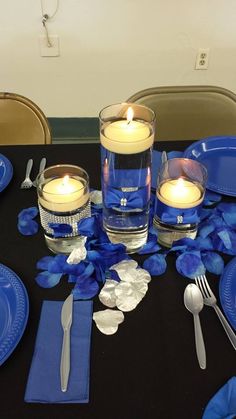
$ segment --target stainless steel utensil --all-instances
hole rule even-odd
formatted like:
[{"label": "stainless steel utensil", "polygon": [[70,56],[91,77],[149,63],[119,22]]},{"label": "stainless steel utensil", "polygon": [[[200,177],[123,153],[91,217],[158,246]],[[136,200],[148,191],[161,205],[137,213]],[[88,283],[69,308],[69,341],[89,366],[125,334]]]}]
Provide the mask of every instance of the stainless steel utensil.
[{"label": "stainless steel utensil", "polygon": [[201,327],[199,316],[199,312],[203,309],[203,298],[201,293],[198,287],[194,284],[190,284],[185,288],[184,295],[184,303],[186,308],[193,314],[194,324],[195,338],[196,350],[199,364],[202,369],[206,369],[206,355],[204,342]]},{"label": "stainless steel utensil", "polygon": [[204,304],[213,307],[220,320],[223,327],[231,343],[235,350],[236,350],[236,336],[233,330],[223,314],[217,304],[217,300],[208,283],[207,279],[205,275],[201,275],[197,277],[196,276],[195,281],[201,292],[203,297],[203,300]]},{"label": "stainless steel utensil", "polygon": [[45,169],[46,165],[46,159],[45,157],[41,159],[38,173],[36,177],[33,182],[33,186],[36,187],[36,183],[38,174],[40,173]]},{"label": "stainless steel utensil", "polygon": [[20,187],[23,189],[28,189],[32,187],[32,182],[30,178],[30,174],[33,166],[33,159],[29,159],[27,163],[26,170],[25,178],[23,182],[22,182]]},{"label": "stainless steel utensil", "polygon": [[61,382],[61,391],[66,392],[67,388],[70,370],[70,330],[72,322],[73,314],[73,294],[70,294],[65,301],[62,307],[61,314],[61,322],[63,329],[63,340],[61,356],[60,372]]}]

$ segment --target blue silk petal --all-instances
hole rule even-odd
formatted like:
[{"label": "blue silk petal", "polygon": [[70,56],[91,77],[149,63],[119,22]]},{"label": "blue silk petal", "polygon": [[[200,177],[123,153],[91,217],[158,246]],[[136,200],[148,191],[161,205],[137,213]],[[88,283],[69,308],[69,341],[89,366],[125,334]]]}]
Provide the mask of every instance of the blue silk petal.
[{"label": "blue silk petal", "polygon": [[38,211],[39,212],[37,207],[32,207],[24,209],[18,214],[18,218],[32,219],[36,217],[38,215]]},{"label": "blue silk petal", "polygon": [[86,268],[87,264],[87,262],[83,261],[80,262],[75,264],[71,264],[65,263],[63,267],[63,273],[71,275],[75,275],[77,276],[83,273]]},{"label": "blue silk petal", "polygon": [[78,223],[78,229],[81,235],[88,237],[91,237],[96,236],[97,238],[98,232],[98,227],[97,223],[98,223],[97,217],[95,214],[94,216],[85,218],[80,220]]},{"label": "blue silk petal", "polygon": [[212,214],[212,209],[201,208],[199,216],[201,221],[201,222],[206,219],[210,217]]},{"label": "blue silk petal", "polygon": [[214,252],[202,252],[201,256],[202,258],[202,260],[207,270],[208,271],[214,274],[219,275],[223,272],[224,266],[224,261],[222,257],[218,254]]},{"label": "blue silk petal", "polygon": [[203,264],[200,256],[200,252],[196,251],[188,251],[178,256],[176,260],[176,268],[179,273],[184,276],[193,279],[197,276],[200,275],[205,274],[205,268]]},{"label": "blue silk petal", "polygon": [[195,240],[195,241],[198,246],[199,250],[213,250],[213,246],[212,241],[210,237],[203,238],[201,237],[197,237]]},{"label": "blue silk petal", "polygon": [[53,261],[54,257],[52,256],[46,256],[42,258],[37,262],[36,267],[38,268],[36,269],[44,270],[48,270],[49,264]]},{"label": "blue silk petal", "polygon": [[95,244],[93,249],[99,252],[100,256],[103,260],[103,262],[105,269],[106,269],[124,259],[127,259],[128,257],[126,253],[126,248],[123,244],[119,243],[118,244],[108,243],[101,243],[99,244]]},{"label": "blue silk petal", "polygon": [[198,236],[203,237],[201,238],[205,238],[207,237],[214,231],[215,227],[213,223],[205,221],[204,223],[200,224],[199,228],[198,229]]},{"label": "blue silk petal", "polygon": [[166,257],[161,254],[154,254],[144,261],[143,266],[143,268],[147,270],[151,275],[155,276],[162,275],[166,270],[167,266],[165,258]]},{"label": "blue silk petal", "polygon": [[222,230],[217,232],[218,235],[222,241],[226,249],[231,249],[232,247],[232,245],[229,232],[226,230]]},{"label": "blue silk petal", "polygon": [[94,267],[92,263],[89,263],[81,274],[77,277],[78,279],[78,281],[82,281],[87,279],[92,275],[94,271]]},{"label": "blue silk petal", "polygon": [[29,236],[36,234],[38,231],[39,226],[37,222],[31,219],[28,220],[20,218],[18,221],[17,228],[18,226],[18,230],[22,235]]},{"label": "blue silk petal", "polygon": [[58,284],[59,283],[62,276],[62,273],[54,274],[49,273],[48,271],[43,271],[45,272],[41,272],[36,276],[36,280],[37,284],[44,288],[51,288]]},{"label": "blue silk petal", "polygon": [[63,254],[58,254],[51,260],[48,266],[48,271],[51,273],[63,273],[65,263],[66,263],[67,256]]},{"label": "blue silk petal", "polygon": [[77,281],[76,285],[72,291],[74,299],[76,300],[81,299],[89,299],[94,297],[99,291],[99,286],[97,282],[92,278],[88,278],[88,279],[81,281]]}]

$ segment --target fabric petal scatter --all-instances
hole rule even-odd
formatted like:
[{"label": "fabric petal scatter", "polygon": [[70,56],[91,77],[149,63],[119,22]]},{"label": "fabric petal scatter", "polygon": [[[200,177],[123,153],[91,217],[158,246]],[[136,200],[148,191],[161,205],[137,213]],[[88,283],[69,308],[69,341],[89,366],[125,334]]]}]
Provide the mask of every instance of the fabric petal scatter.
[{"label": "fabric petal scatter", "polygon": [[154,254],[145,260],[143,264],[143,268],[148,271],[151,275],[156,276],[162,275],[166,270],[167,266],[166,260],[164,255],[160,254]]},{"label": "fabric petal scatter", "polygon": [[176,268],[178,272],[182,275],[191,279],[193,279],[197,276],[205,274],[205,267],[201,259],[200,252],[193,251],[189,251],[179,255],[176,260]]},{"label": "fabric petal scatter", "polygon": [[202,252],[201,256],[202,258],[203,264],[204,264],[206,269],[210,272],[217,275],[221,275],[223,271],[224,267],[224,261],[222,257],[218,254],[214,252]]},{"label": "fabric petal scatter", "polygon": [[35,235],[38,232],[39,226],[37,222],[33,219],[38,215],[38,208],[36,207],[30,207],[26,209],[23,209],[18,215],[18,221],[17,226],[18,230],[22,235],[29,236]]},{"label": "fabric petal scatter", "polygon": [[49,288],[53,287],[59,283],[62,276],[62,274],[60,273],[54,274],[47,272],[49,271],[45,271],[40,273],[36,276],[36,280],[37,284],[44,288]]},{"label": "fabric petal scatter", "polygon": [[86,258],[87,252],[86,248],[85,247],[86,239],[88,238],[84,237],[81,237],[81,241],[76,248],[73,249],[73,250],[68,257],[66,261],[67,261],[68,264],[77,264],[79,263]]},{"label": "fabric petal scatter", "polygon": [[117,310],[116,310],[107,309],[102,311],[94,312],[93,316],[93,320],[94,320],[98,329],[103,333],[107,335],[111,335],[117,332],[119,324],[121,324],[124,320],[124,315],[121,311]]},{"label": "fabric petal scatter", "polygon": [[89,299],[93,298],[97,294],[99,290],[99,286],[96,280],[91,277],[86,278],[82,280],[78,279],[74,288],[72,291],[74,300],[83,299]]},{"label": "fabric petal scatter", "polygon": [[102,289],[99,294],[99,300],[106,306],[110,308],[112,308],[116,307],[116,300],[115,287],[117,286],[118,282],[113,280],[106,280],[106,281]]}]

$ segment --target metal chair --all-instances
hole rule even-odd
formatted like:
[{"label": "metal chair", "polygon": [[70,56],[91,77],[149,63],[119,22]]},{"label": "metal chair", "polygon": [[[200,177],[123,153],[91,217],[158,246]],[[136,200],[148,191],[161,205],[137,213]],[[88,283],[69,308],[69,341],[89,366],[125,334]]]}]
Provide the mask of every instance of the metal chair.
[{"label": "metal chair", "polygon": [[156,133],[155,140],[173,141],[174,140],[196,140],[210,136],[230,136],[236,135],[236,95],[232,92],[224,88],[213,86],[169,86],[165,87],[155,87],[139,91],[126,100],[131,103],[138,103],[149,107],[156,113]]},{"label": "metal chair", "polygon": [[41,109],[33,102],[29,99],[23,96],[14,93],[0,92],[0,145],[41,144],[47,144],[51,143],[51,133],[48,121]]}]

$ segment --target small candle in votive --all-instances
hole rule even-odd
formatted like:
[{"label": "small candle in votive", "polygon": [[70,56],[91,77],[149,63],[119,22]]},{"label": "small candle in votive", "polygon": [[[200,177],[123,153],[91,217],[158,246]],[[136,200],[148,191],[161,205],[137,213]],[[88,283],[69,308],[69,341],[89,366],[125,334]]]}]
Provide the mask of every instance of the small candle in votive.
[{"label": "small candle in votive", "polygon": [[125,121],[124,119],[109,123],[104,130],[104,136],[101,132],[101,142],[104,147],[113,152],[124,154],[129,154],[138,153],[143,151],[151,147],[153,143],[154,136],[151,132],[149,125],[144,122],[133,120],[133,111],[130,106],[127,111],[127,118]]},{"label": "small candle in votive", "polygon": [[87,202],[88,198],[88,193],[84,193],[84,187],[83,183],[79,180],[66,175],[60,178],[56,178],[51,180],[43,186],[42,195],[39,199],[39,201],[43,207],[56,212],[68,212],[73,211],[81,207]]},{"label": "small candle in votive", "polygon": [[191,208],[196,206],[200,204],[202,200],[203,196],[201,189],[198,185],[190,181],[186,180],[182,178],[178,178],[180,179],[169,180],[163,183],[160,187],[159,191],[157,192],[157,196],[159,200],[167,205],[174,207],[181,208]]}]

